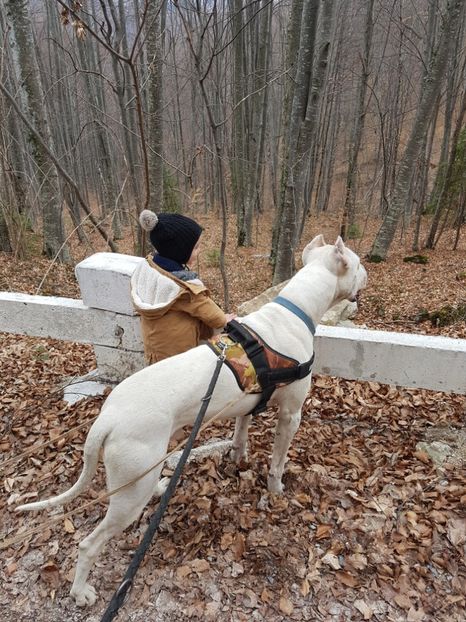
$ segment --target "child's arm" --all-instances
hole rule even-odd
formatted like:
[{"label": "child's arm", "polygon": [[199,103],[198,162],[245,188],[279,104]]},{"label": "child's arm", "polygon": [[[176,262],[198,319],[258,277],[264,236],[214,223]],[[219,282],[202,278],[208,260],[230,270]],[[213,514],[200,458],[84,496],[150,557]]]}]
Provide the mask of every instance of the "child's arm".
[{"label": "child's arm", "polygon": [[199,319],[205,324],[211,328],[216,329],[221,328],[229,321],[229,317],[222,310],[207,294],[203,292],[197,295],[191,299],[184,309],[189,314]]}]

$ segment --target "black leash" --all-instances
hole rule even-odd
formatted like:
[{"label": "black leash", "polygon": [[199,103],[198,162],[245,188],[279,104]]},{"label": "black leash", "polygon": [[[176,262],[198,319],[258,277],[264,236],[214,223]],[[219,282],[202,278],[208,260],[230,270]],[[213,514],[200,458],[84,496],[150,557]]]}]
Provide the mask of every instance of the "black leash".
[{"label": "black leash", "polygon": [[117,614],[119,609],[123,605],[132,586],[134,577],[158,528],[179,480],[186,462],[194,444],[197,435],[201,426],[220,372],[223,363],[225,359],[225,353],[218,355],[216,367],[205,396],[202,399],[202,404],[185,447],[166,490],[161,498],[157,509],[151,517],[142,541],[136,550],[125,575],[119,587],[113,596],[100,622],[110,622]]}]

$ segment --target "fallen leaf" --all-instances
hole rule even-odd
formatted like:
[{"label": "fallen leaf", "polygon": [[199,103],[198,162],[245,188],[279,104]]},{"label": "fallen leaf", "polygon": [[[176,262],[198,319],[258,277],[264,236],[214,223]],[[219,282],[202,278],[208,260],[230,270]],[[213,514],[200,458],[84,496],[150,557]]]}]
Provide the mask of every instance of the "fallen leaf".
[{"label": "fallen leaf", "polygon": [[234,534],[231,532],[227,532],[222,535],[222,537],[220,543],[220,547],[222,551],[224,551],[228,549],[232,544],[234,540]]},{"label": "fallen leaf", "polygon": [[364,600],[360,599],[359,599],[353,602],[355,607],[363,616],[364,620],[368,620],[372,617],[374,612],[373,611],[367,604]]},{"label": "fallen leaf", "polygon": [[335,574],[340,582],[349,587],[355,587],[358,585],[358,581],[354,576],[347,572],[341,571],[340,571]]},{"label": "fallen leaf", "polygon": [[261,593],[261,600],[264,602],[268,603],[272,602],[273,598],[273,594],[266,588],[264,588]]},{"label": "fallen leaf", "polygon": [[310,585],[308,580],[306,576],[302,581],[300,591],[303,597],[305,597],[309,594],[310,590]]},{"label": "fallen leaf", "polygon": [[407,595],[398,593],[394,597],[394,599],[398,606],[402,608],[407,610],[411,608],[412,606],[412,602]]},{"label": "fallen leaf", "polygon": [[204,559],[195,559],[190,562],[190,564],[191,568],[196,572],[201,573],[210,570],[210,565],[208,561]]},{"label": "fallen leaf", "polygon": [[177,578],[177,579],[181,580],[185,578],[191,574],[193,569],[190,566],[186,565],[182,565],[177,568],[175,573]]},{"label": "fallen leaf", "polygon": [[362,570],[366,568],[368,563],[368,561],[366,555],[360,553],[356,553],[348,556],[347,559],[348,563],[354,568],[358,570]]},{"label": "fallen leaf", "polygon": [[290,615],[294,612],[294,607],[292,603],[287,597],[283,596],[280,599],[279,603],[279,607],[280,611],[286,615]]},{"label": "fallen leaf", "polygon": [[341,569],[341,566],[337,556],[333,553],[331,552],[327,552],[321,559],[322,562],[330,566],[332,569],[337,570]]},{"label": "fallen leaf", "polygon": [[413,607],[411,607],[407,615],[407,622],[422,622],[425,618],[426,614],[422,608],[417,609],[417,610]]},{"label": "fallen leaf", "polygon": [[428,465],[431,461],[430,457],[428,453],[422,450],[416,450],[413,455],[419,460]]},{"label": "fallen leaf", "polygon": [[15,562],[11,562],[13,563],[8,564],[5,569],[8,576],[12,575],[17,569],[17,563]]},{"label": "fallen leaf", "polygon": [[450,541],[454,546],[458,546],[463,545],[466,541],[466,519],[457,518],[453,518],[448,521],[447,528],[447,536]]},{"label": "fallen leaf", "polygon": [[54,561],[49,561],[41,567],[40,574],[43,581],[49,585],[54,588],[58,588],[61,583],[59,574],[59,570],[57,566]]},{"label": "fallen leaf", "polygon": [[64,526],[65,532],[69,533],[71,534],[75,532],[75,528],[72,522],[69,518],[65,518],[64,521]]},{"label": "fallen leaf", "polygon": [[242,533],[238,533],[235,538],[232,548],[234,555],[235,561],[239,561],[243,556],[246,548],[244,535]]},{"label": "fallen leaf", "polygon": [[318,526],[316,530],[316,539],[318,540],[322,539],[327,538],[330,536],[332,530],[332,526],[331,525],[323,524],[318,525]]}]

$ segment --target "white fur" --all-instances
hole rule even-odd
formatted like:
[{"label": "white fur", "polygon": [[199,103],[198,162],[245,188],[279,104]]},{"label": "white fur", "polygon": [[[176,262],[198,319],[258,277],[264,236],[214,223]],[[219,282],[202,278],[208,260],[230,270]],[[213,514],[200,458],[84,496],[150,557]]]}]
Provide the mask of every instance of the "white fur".
[{"label": "white fur", "polygon": [[[19,506],[18,510],[36,510],[63,504],[80,494],[91,481],[97,466],[99,451],[103,446],[108,489],[112,490],[132,480],[164,456],[171,436],[180,428],[194,421],[215,367],[216,357],[207,346],[203,345],[153,365],[129,377],[113,390],[103,406],[101,413],[89,432],[84,449],[84,468],[76,484],[62,495],[40,502]],[[326,311],[338,301],[346,298],[353,299],[366,282],[366,273],[357,255],[345,247],[340,238],[335,245],[326,245],[322,236],[317,236],[303,251],[304,266],[282,290],[281,295],[296,304],[317,323]],[[95,589],[87,583],[88,574],[96,558],[108,540],[121,532],[139,517],[150,498],[155,494],[162,494],[167,484],[166,480],[159,481],[161,466],[111,497],[106,516],[94,531],[80,543],[77,567],[71,593],[78,605],[94,604],[96,597]],[[303,321],[282,306],[272,302],[242,319],[273,348],[302,362],[309,359],[313,351],[313,338]],[[302,404],[309,390],[311,379],[308,377],[276,390],[272,399],[280,407],[268,480],[268,490],[278,494],[283,491],[282,478],[288,449],[300,422]],[[223,416],[237,418],[232,451],[233,458],[238,461],[247,455],[247,430],[251,416],[244,416],[259,402],[259,396],[241,392],[230,370],[223,366],[207,412],[206,420],[235,400]]]}]

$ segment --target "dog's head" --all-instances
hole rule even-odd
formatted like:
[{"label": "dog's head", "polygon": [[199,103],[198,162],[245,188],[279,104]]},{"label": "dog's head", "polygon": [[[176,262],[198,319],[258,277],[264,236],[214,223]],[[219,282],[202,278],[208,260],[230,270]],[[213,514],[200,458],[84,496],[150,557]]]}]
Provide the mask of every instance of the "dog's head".
[{"label": "dog's head", "polygon": [[326,244],[323,235],[319,234],[304,249],[302,255],[303,264],[308,265],[315,261],[319,261],[323,263],[329,271],[337,277],[337,282],[336,301],[346,299],[351,301],[355,301],[359,291],[365,288],[367,283],[367,273],[364,267],[361,263],[359,256],[346,246],[339,235],[334,245]]}]

